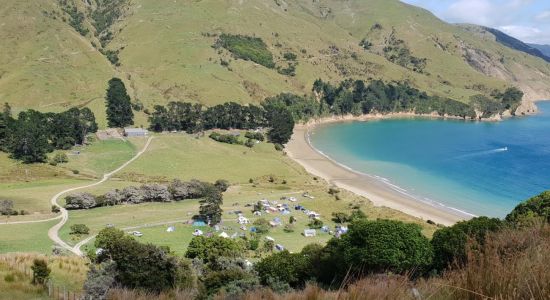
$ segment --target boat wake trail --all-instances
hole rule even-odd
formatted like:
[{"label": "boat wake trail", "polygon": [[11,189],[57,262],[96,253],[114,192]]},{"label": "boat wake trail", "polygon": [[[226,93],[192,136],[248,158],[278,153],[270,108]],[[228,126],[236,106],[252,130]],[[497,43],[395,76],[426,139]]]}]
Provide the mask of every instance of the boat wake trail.
[{"label": "boat wake trail", "polygon": [[501,147],[503,148],[499,148],[490,150],[479,151],[462,155],[455,157],[457,159],[469,158],[474,157],[488,155],[497,153],[504,152],[508,151],[508,147]]}]

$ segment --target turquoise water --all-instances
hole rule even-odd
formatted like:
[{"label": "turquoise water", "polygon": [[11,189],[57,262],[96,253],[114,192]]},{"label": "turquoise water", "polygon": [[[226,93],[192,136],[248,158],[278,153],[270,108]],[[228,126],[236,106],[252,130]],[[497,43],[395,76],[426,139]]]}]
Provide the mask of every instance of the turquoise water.
[{"label": "turquoise water", "polygon": [[333,159],[357,171],[382,177],[401,188],[418,199],[432,201],[476,215],[503,217],[520,202],[543,191],[550,189],[550,101],[538,103],[541,113],[535,116],[510,119],[502,122],[474,122],[416,119],[401,119],[332,124],[315,128],[310,137],[313,146]]}]

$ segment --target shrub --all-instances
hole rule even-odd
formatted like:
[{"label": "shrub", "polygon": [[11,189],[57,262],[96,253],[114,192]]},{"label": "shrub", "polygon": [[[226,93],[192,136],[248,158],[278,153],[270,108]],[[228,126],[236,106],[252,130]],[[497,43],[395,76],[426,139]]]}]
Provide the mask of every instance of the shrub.
[{"label": "shrub", "polygon": [[255,143],[256,144],[254,140],[252,139],[247,139],[247,140],[244,145],[247,147],[251,148],[254,147]]},{"label": "shrub", "polygon": [[226,192],[230,185],[228,181],[223,179],[218,179],[214,184],[214,186],[220,190],[222,192]]},{"label": "shrub", "polygon": [[434,252],[434,267],[440,271],[447,267],[452,263],[456,263],[460,266],[466,262],[466,248],[468,239],[474,239],[478,244],[483,244],[485,239],[486,234],[497,231],[503,228],[503,222],[496,218],[479,217],[466,221],[459,222],[452,226],[440,229],[435,232],[431,242]]},{"label": "shrub", "polygon": [[221,257],[230,258],[238,258],[243,256],[244,244],[236,242],[236,240],[215,236],[209,238],[202,236],[195,236],[191,241],[184,256],[192,260],[196,258],[202,260],[205,264],[214,263]]},{"label": "shrub", "polygon": [[0,214],[3,215],[12,215],[14,211],[13,206],[14,208],[13,201],[11,200],[4,200],[0,202]]},{"label": "shrub", "polygon": [[238,144],[238,145],[242,144],[242,143],[237,136],[230,134],[222,134],[215,132],[213,132],[208,136],[212,139],[218,142],[230,144]]},{"label": "shrub", "polygon": [[56,205],[52,205],[51,210],[52,213],[58,213],[60,212],[60,208]]},{"label": "shrub", "polygon": [[73,169],[72,172],[73,174],[78,175],[80,173],[79,170],[75,169]]},{"label": "shrub", "polygon": [[235,58],[249,60],[271,69],[275,67],[272,54],[268,49],[266,45],[261,38],[239,35],[221,34],[215,46],[224,48],[231,52]]},{"label": "shrub", "polygon": [[294,61],[297,59],[297,55],[291,52],[287,52],[283,54],[283,56],[285,60]]},{"label": "shrub", "polygon": [[70,234],[79,235],[85,235],[89,233],[89,228],[84,224],[74,224],[70,226],[71,231]]},{"label": "shrub", "polygon": [[312,229],[319,229],[323,227],[323,222],[321,220],[317,219],[312,219],[308,225],[309,228]]},{"label": "shrub", "polygon": [[350,216],[345,213],[341,212],[333,212],[332,215],[332,221],[339,224],[346,223],[350,221]]},{"label": "shrub", "polygon": [[282,144],[276,143],[274,145],[275,150],[278,151],[282,151],[284,150],[284,146]]},{"label": "shrub", "polygon": [[106,299],[107,294],[110,288],[114,286],[115,282],[116,272],[116,263],[109,261],[110,262],[105,262],[99,265],[92,264],[87,274],[87,276],[83,286],[84,292],[84,299]]},{"label": "shrub", "polygon": [[546,191],[521,203],[514,208],[506,217],[506,221],[516,224],[531,223],[539,219],[545,222],[550,223],[550,191]]},{"label": "shrub", "polygon": [[253,222],[253,224],[256,229],[256,233],[261,234],[266,234],[269,232],[270,228],[269,221],[263,218],[259,218]]},{"label": "shrub", "polygon": [[287,284],[294,288],[302,286],[311,276],[307,271],[308,269],[308,262],[305,256],[299,253],[293,254],[285,250],[281,252],[273,254],[263,259],[255,265],[255,270],[257,271],[260,278],[260,282],[265,285],[269,285],[273,281],[278,282],[282,282]]},{"label": "shrub", "polygon": [[263,133],[259,132],[246,132],[245,135],[246,138],[260,141],[264,141],[265,139]]}]

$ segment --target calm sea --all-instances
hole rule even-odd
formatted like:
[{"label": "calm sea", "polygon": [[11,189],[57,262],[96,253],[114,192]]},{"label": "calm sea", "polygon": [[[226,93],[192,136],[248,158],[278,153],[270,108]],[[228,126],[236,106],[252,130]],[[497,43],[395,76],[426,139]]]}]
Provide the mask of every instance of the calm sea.
[{"label": "calm sea", "polygon": [[520,202],[543,191],[550,189],[550,101],[537,103],[542,113],[535,116],[514,118],[501,122],[474,122],[416,119],[401,119],[333,124],[317,127],[311,135],[311,142],[316,148],[333,159],[357,171],[378,176],[423,201],[431,201],[476,215],[503,217]]}]

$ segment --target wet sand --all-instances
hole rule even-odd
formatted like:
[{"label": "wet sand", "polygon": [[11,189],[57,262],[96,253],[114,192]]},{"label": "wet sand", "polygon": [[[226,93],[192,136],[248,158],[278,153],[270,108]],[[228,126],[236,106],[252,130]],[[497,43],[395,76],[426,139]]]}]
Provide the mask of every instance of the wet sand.
[{"label": "wet sand", "polygon": [[400,192],[398,188],[373,176],[357,172],[337,163],[319,152],[310,144],[308,136],[308,131],[312,130],[315,125],[309,124],[307,125],[296,125],[291,141],[287,144],[286,149],[288,156],[300,164],[310,173],[323,179],[336,186],[367,198],[376,206],[383,206],[398,210],[410,215],[426,220],[431,220],[438,224],[451,225],[459,221],[471,218],[471,215],[436,204],[426,203],[414,198],[413,196]]}]

